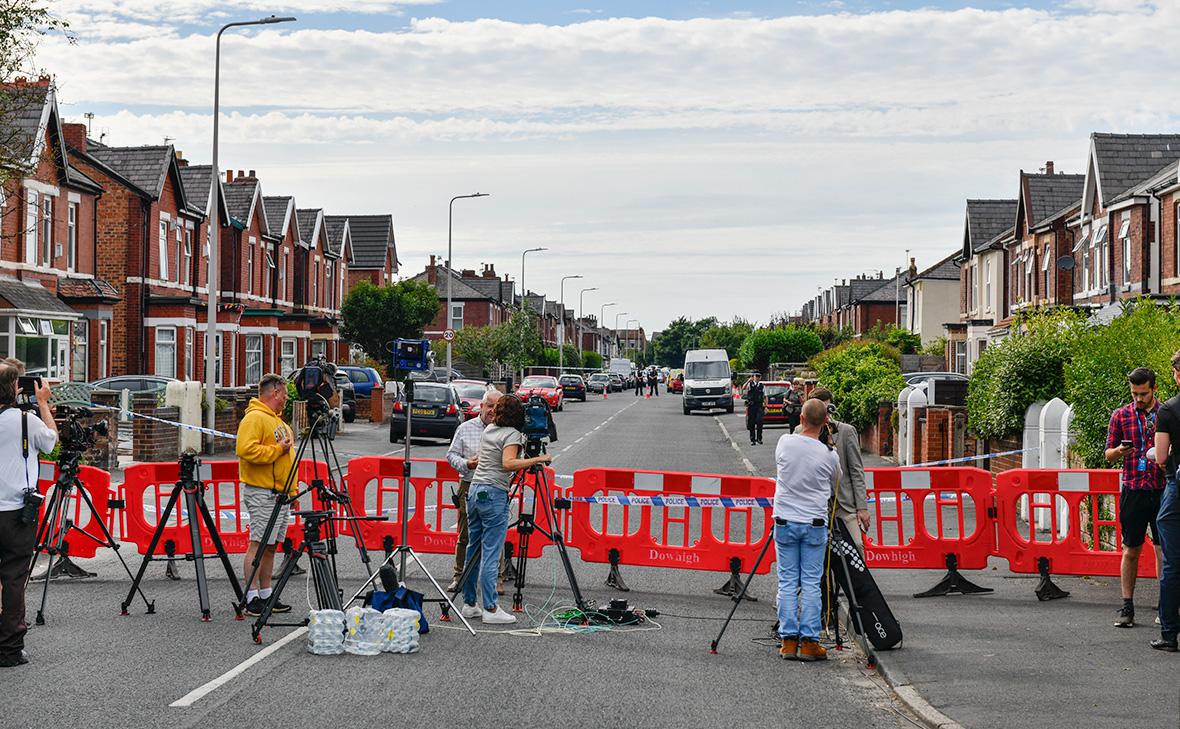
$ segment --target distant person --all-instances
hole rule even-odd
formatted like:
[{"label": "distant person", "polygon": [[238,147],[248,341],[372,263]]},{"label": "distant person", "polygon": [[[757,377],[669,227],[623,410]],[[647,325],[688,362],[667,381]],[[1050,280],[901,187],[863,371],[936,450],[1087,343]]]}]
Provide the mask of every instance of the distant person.
[{"label": "distant person", "polygon": [[[829,443],[835,450],[839,459],[842,476],[836,495],[835,517],[843,521],[862,558],[864,554],[862,533],[866,533],[871,523],[867,503],[865,474],[858,431],[851,424],[839,421],[829,409]],[[832,394],[828,389],[816,387],[810,397],[824,403],[826,407],[832,405]]]},{"label": "distant person", "polygon": [[750,380],[745,383],[742,393],[746,406],[746,424],[749,434],[751,445],[761,444],[763,439],[763,427],[765,411],[765,387],[761,381],[761,372],[755,372]]},{"label": "distant person", "polygon": [[1119,516],[1122,536],[1121,585],[1122,604],[1115,621],[1115,627],[1129,628],[1135,625],[1134,593],[1139,562],[1147,531],[1151,529],[1158,575],[1162,564],[1162,550],[1160,546],[1157,519],[1165,482],[1164,471],[1147,454],[1154,443],[1160,404],[1156,397],[1156,375],[1151,369],[1141,367],[1132,371],[1127,378],[1133,401],[1113,412],[1109,423],[1105,454],[1107,462],[1121,461]]},{"label": "distant person", "polygon": [[804,384],[802,378],[795,378],[792,385],[784,395],[783,401],[784,405],[784,411],[787,421],[788,431],[793,432],[800,426],[800,416],[803,400],[803,388]]},{"label": "distant person", "polygon": [[[1156,522],[1162,556],[1159,584],[1159,615],[1161,636],[1149,644],[1154,649],[1170,652],[1178,652],[1177,636],[1180,631],[1180,490],[1177,485],[1177,449],[1172,447],[1172,443],[1180,443],[1180,394],[1165,402],[1158,412],[1155,439],[1155,460],[1165,471],[1165,488],[1161,497]],[[1172,376],[1175,382],[1180,386],[1180,350],[1171,357]]]},{"label": "distant person", "polygon": [[638,372],[633,375],[635,386],[635,395],[638,397],[643,395],[644,387],[644,379],[641,372]]},{"label": "distant person", "polygon": [[648,390],[648,394],[652,396],[658,396],[658,378],[655,369],[653,368],[648,370],[647,376]]},{"label": "distant person", "polygon": [[799,434],[786,434],[779,439],[775,454],[776,468],[776,487],[773,501],[774,533],[778,567],[778,613],[781,658],[791,660],[814,661],[826,659],[826,650],[819,644],[822,604],[821,585],[828,534],[828,506],[839,477],[839,460],[834,450],[820,441],[820,435],[828,419],[827,409],[821,401],[812,399],[804,403],[801,413],[801,428]]}]

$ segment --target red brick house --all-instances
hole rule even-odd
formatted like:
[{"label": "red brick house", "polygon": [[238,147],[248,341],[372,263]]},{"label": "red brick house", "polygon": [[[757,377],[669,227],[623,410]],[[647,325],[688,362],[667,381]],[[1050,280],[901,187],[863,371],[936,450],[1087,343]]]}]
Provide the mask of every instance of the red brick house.
[{"label": "red brick house", "polygon": [[345,254],[352,254],[351,250],[343,251],[332,246],[323,212],[319,209],[299,209],[296,214],[306,247],[306,266],[301,270],[307,284],[303,291],[302,307],[297,301],[293,317],[305,321],[308,327],[307,350],[301,350],[301,357],[324,357],[342,361],[346,354],[339,336],[340,310],[348,268]]},{"label": "red brick house", "polygon": [[1061,257],[1073,255],[1073,232],[1066,224],[1067,219],[1078,214],[1085,175],[1055,174],[1053,161],[1048,161],[1043,174],[1020,172],[1014,238],[1006,251],[1009,268],[1007,292],[1008,312],[1015,313],[1031,307],[1069,305],[1073,303],[1073,269],[1058,267],[1057,262]]},{"label": "red brick house", "polygon": [[30,81],[22,78],[4,87],[14,112],[0,131],[13,156],[23,161],[17,169],[5,170],[5,184],[0,187],[0,356],[14,356],[24,361],[30,372],[56,380],[89,380],[109,368],[113,346],[110,338],[114,307],[122,294],[98,273],[98,202],[104,189],[70,161],[53,85],[48,78]]},{"label": "red brick house", "polygon": [[[480,274],[470,269],[457,272],[447,267],[432,255],[429,263],[423,272],[415,276],[411,280],[424,282],[435,288],[441,305],[434,319],[427,327],[425,337],[438,340],[447,328],[458,330],[468,327],[496,326],[508,320],[511,314],[514,284],[496,274],[494,266],[486,265]],[[451,277],[451,291],[452,313],[448,321],[446,309],[448,273]]]}]

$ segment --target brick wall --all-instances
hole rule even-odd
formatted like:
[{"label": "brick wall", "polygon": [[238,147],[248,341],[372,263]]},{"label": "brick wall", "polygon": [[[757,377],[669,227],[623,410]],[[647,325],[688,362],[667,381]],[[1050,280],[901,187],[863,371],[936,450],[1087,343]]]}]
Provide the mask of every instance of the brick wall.
[{"label": "brick wall", "polygon": [[[156,462],[176,460],[179,454],[179,429],[172,425],[134,417],[132,428],[133,436],[132,457],[135,462]],[[174,421],[179,420],[179,408],[159,406],[155,394],[141,394],[132,396],[132,407],[135,412],[144,415]]]},{"label": "brick wall", "polygon": [[892,423],[892,418],[895,407],[894,403],[888,402],[882,402],[879,407],[877,420],[864,432],[860,434],[860,444],[863,451],[876,455],[888,456],[894,454],[894,433]]},{"label": "brick wall", "polygon": [[[1022,454],[1014,454],[978,461],[980,468],[987,468],[994,475],[1010,470],[1022,468]],[[1023,448],[1023,442],[1020,434],[1013,434],[997,440],[988,440],[986,452],[999,453]]]}]

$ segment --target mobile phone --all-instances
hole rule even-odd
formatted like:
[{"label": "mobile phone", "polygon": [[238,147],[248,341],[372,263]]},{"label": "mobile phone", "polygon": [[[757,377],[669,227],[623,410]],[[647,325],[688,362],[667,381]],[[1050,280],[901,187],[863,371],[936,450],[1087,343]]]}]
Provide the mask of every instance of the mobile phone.
[{"label": "mobile phone", "polygon": [[1129,448],[1133,446],[1133,442],[1130,440],[1122,440],[1120,443],[1121,447],[1124,447]]}]

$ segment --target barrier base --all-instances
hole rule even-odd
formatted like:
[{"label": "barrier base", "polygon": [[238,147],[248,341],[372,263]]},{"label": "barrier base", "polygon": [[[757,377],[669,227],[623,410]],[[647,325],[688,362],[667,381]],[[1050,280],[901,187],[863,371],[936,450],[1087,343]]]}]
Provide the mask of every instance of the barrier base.
[{"label": "barrier base", "polygon": [[1051,579],[1049,567],[1049,562],[1047,558],[1043,557],[1038,558],[1038,569],[1040,576],[1040,581],[1035,589],[1035,593],[1039,601],[1046,601],[1068,597],[1071,593],[1062,589],[1055,584]]},{"label": "barrier base", "polygon": [[30,581],[44,581],[48,575],[49,580],[66,579],[79,579],[95,577],[98,575],[82,568],[75,563],[66,555],[61,555],[51,567],[31,577]]},{"label": "barrier base", "polygon": [[[715,594],[734,597],[740,594],[742,589],[741,572],[741,560],[736,557],[730,559],[730,575],[728,580],[721,587],[714,590]],[[742,599],[753,602],[757,602],[759,600],[748,593]]]},{"label": "barrier base", "polygon": [[610,571],[605,581],[606,586],[625,592],[630,590],[623,580],[619,568],[620,554],[617,549],[612,548],[608,554],[610,561]]},{"label": "barrier base", "polygon": [[957,569],[957,558],[953,553],[946,555],[947,574],[929,590],[913,594],[913,598],[921,598],[937,596],[944,596],[954,593],[965,594],[984,594],[994,592],[993,588],[985,588],[977,585],[964,577]]}]

